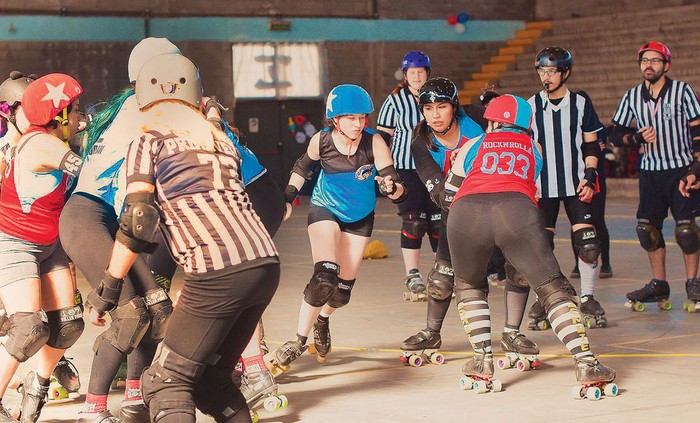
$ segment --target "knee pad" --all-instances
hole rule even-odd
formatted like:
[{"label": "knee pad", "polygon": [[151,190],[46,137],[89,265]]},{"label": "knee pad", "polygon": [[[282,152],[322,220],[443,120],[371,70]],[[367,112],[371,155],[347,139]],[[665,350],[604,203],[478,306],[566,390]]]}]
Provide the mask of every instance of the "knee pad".
[{"label": "knee pad", "polygon": [[338,282],[337,289],[333,293],[331,297],[328,301],[328,305],[334,308],[339,308],[348,304],[350,300],[351,294],[352,289],[357,279],[347,280],[338,278]]},{"label": "knee pad", "polygon": [[555,248],[555,246],[554,240],[555,234],[553,231],[547,229],[545,229],[545,233],[549,242],[551,248],[553,252]]},{"label": "knee pad", "polygon": [[193,421],[196,415],[196,408],[193,397],[191,386],[185,381],[179,378],[175,373],[163,368],[160,363],[155,363],[151,366],[146,368],[142,374],[140,382],[143,400],[149,409],[152,422],[157,422],[172,414],[187,414],[192,416]]},{"label": "knee pad", "polygon": [[51,347],[58,349],[67,349],[74,345],[84,330],[85,324],[83,318],[83,310],[81,306],[77,305],[71,307],[63,308],[58,310],[46,312],[50,334],[46,344]]},{"label": "knee pad", "polygon": [[417,211],[413,211],[402,214],[402,236],[412,240],[420,240],[425,235],[429,228],[429,223],[424,213]]},{"label": "knee pad", "polygon": [[150,326],[150,316],[143,298],[139,297],[135,297],[128,302],[119,306],[109,313],[112,319],[110,327],[95,339],[93,350],[97,353],[98,346],[103,338],[122,353],[127,354],[131,353],[141,340]]},{"label": "knee pad", "polygon": [[46,314],[42,311],[36,312],[17,312],[9,317],[10,328],[8,332],[8,338],[4,345],[8,353],[13,357],[20,362],[24,362],[39,351],[46,343],[49,337],[49,329]]},{"label": "knee pad", "polygon": [[681,221],[677,221],[674,233],[676,241],[683,253],[688,255],[696,253],[700,248],[700,243],[698,237],[700,230],[694,221],[688,220],[683,220]]},{"label": "knee pad", "polygon": [[430,215],[430,217],[427,229],[427,233],[433,238],[439,238],[442,221],[442,215],[439,213]]},{"label": "knee pad", "polygon": [[314,272],[309,282],[306,286],[304,292],[304,300],[310,305],[314,307],[321,307],[329,300],[337,288],[338,284],[339,264],[328,261],[322,261],[314,264]]},{"label": "knee pad", "polygon": [[208,367],[200,380],[194,387],[194,401],[197,408],[205,414],[213,417],[216,422],[226,422],[230,421],[232,417],[241,412],[247,413],[246,400],[242,393],[235,388],[229,372],[219,369]]},{"label": "knee pad", "polygon": [[583,262],[591,264],[597,263],[597,261],[601,251],[600,242],[597,238],[597,234],[595,228],[591,227],[579,229],[573,232],[574,245],[577,247],[579,257]]},{"label": "knee pad", "polygon": [[455,302],[458,304],[464,302],[482,300],[486,301],[488,296],[489,289],[487,280],[484,278],[480,283],[476,284],[468,282],[465,280],[455,276]]},{"label": "knee pad", "polygon": [[636,228],[637,235],[641,246],[647,251],[652,252],[665,247],[665,242],[659,227],[653,224],[648,220],[644,219],[639,219]]},{"label": "knee pad", "polygon": [[454,291],[455,284],[454,281],[454,272],[451,266],[451,263],[443,260],[436,260],[434,265],[428,274],[428,284],[427,289],[430,296],[436,300],[445,300],[450,298]]},{"label": "knee pad", "polygon": [[147,309],[150,316],[150,326],[148,332],[148,340],[158,343],[163,340],[167,331],[169,320],[173,310],[172,302],[165,290],[161,288],[149,290],[144,298]]},{"label": "knee pad", "polygon": [[505,267],[506,277],[509,282],[507,285],[511,285],[518,288],[525,289],[525,288],[529,289],[529,283],[522,275],[512,264],[510,261],[506,260]]},{"label": "knee pad", "polygon": [[545,281],[538,286],[534,288],[536,294],[547,314],[551,308],[563,302],[569,301],[577,303],[577,295],[575,290],[568,280],[560,273]]}]

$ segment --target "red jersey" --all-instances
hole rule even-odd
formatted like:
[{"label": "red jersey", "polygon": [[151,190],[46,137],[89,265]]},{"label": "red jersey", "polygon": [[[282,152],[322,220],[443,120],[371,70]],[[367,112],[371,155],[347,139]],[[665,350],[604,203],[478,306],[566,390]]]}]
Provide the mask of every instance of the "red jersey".
[{"label": "red jersey", "polygon": [[472,194],[508,192],[517,192],[525,194],[536,204],[535,194],[537,190],[535,182],[542,165],[542,159],[534,144],[532,138],[523,133],[506,130],[487,134],[479,140],[475,144],[467,154],[464,163],[464,170],[466,177],[460,188],[455,196],[454,201],[464,196]]},{"label": "red jersey", "polygon": [[25,143],[18,145],[17,152],[7,165],[0,195],[0,231],[11,236],[41,245],[50,245],[58,239],[58,224],[60,213],[64,207],[68,176],[58,170],[39,173],[17,169],[18,154]]}]

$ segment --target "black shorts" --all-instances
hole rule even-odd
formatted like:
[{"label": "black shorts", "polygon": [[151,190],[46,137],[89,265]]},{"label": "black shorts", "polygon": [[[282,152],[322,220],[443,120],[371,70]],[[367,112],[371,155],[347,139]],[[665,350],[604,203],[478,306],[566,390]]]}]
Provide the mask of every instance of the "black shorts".
[{"label": "black shorts", "polygon": [[325,208],[313,205],[310,205],[308,214],[307,225],[311,225],[313,223],[326,220],[335,222],[339,225],[341,232],[344,232],[365,237],[370,237],[372,233],[374,221],[374,212],[372,212],[367,216],[355,222],[343,222],[329,210]]},{"label": "black shorts", "polygon": [[538,204],[545,224],[544,228],[555,228],[560,208],[560,203],[563,202],[567,216],[571,225],[582,224],[593,224],[591,209],[591,204],[580,200],[578,196],[570,196],[572,197],[552,198],[540,198]]},{"label": "black shorts", "polygon": [[407,192],[406,199],[398,204],[399,215],[403,215],[407,213],[416,211],[424,213],[427,220],[431,220],[432,217],[440,214],[441,210],[431,199],[426,187],[421,180],[416,171],[399,169],[397,172],[402,181]]},{"label": "black shorts", "polygon": [[661,227],[663,220],[667,217],[669,209],[675,221],[693,219],[695,215],[694,210],[697,206],[698,200],[698,194],[693,189],[690,198],[683,197],[678,189],[680,179],[687,174],[687,167],[663,171],[640,171],[639,191],[640,197],[637,213],[637,219],[648,219],[653,225]]}]

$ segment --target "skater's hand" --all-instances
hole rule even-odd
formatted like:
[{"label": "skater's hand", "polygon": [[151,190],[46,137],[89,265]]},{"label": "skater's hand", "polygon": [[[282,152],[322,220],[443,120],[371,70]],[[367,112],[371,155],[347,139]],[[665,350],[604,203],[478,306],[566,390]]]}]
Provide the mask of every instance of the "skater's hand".
[{"label": "skater's hand", "polygon": [[293,208],[292,204],[287,202],[286,204],[285,202],[285,210],[283,218],[283,222],[284,221],[288,220],[292,213]]},{"label": "skater's hand", "polygon": [[90,306],[87,307],[88,321],[96,326],[102,327],[106,325],[105,313],[98,310]]},{"label": "skater's hand", "polygon": [[690,197],[690,189],[700,189],[700,181],[697,180],[694,174],[690,173],[682,178],[679,184],[679,190],[684,197]]},{"label": "skater's hand", "polygon": [[397,188],[393,181],[391,176],[387,176],[383,177],[379,176],[375,176],[375,180],[379,185],[379,190],[383,195],[390,196],[396,192]]},{"label": "skater's hand", "polygon": [[580,200],[583,202],[589,203],[592,199],[595,192],[594,189],[593,189],[588,186],[586,186],[586,181],[582,180],[578,187],[577,192]]}]

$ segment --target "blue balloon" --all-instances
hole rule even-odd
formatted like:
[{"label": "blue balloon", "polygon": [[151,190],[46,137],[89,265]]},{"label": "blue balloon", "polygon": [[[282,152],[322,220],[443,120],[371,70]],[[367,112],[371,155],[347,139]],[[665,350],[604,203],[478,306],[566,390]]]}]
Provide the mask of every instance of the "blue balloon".
[{"label": "blue balloon", "polygon": [[467,13],[463,12],[462,12],[458,14],[457,19],[458,23],[462,23],[462,24],[466,23],[469,19],[469,15]]}]

